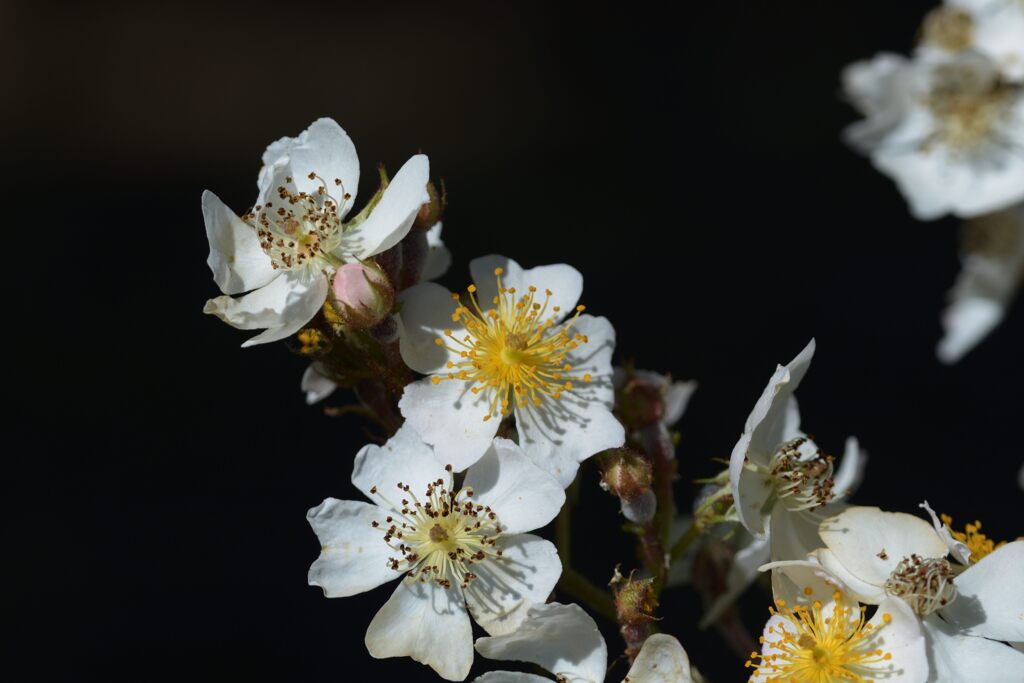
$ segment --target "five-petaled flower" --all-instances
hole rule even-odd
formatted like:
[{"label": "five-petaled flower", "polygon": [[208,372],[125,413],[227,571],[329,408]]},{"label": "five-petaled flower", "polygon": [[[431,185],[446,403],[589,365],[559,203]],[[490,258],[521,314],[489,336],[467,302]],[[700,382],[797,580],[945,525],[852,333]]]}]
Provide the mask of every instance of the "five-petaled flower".
[{"label": "five-petaled flower", "polygon": [[580,462],[602,450],[624,444],[624,429],[611,412],[613,397],[611,358],[615,342],[615,331],[605,318],[586,315],[577,303],[582,291],[582,275],[564,263],[524,270],[515,261],[499,256],[485,256],[470,263],[474,283],[465,295],[453,294],[437,284],[423,283],[400,293],[400,346],[403,359],[413,369],[429,376],[406,387],[399,409],[415,431],[460,472],[482,456],[505,417],[514,416],[519,445],[528,456],[567,486],[573,481]]},{"label": "five-petaled flower", "polygon": [[258,179],[259,192],[256,205],[240,218],[209,190],[203,193],[203,210],[210,247],[208,262],[216,283],[225,295],[209,300],[203,310],[242,330],[265,330],[243,343],[243,347],[280,340],[296,332],[315,316],[326,300],[330,277],[341,264],[370,258],[397,244],[408,232],[421,206],[428,201],[429,164],[426,155],[414,155],[398,172],[368,212],[344,221],[354,202],[359,178],[359,163],[353,143],[343,129],[331,118],[319,119],[296,138],[283,138],[267,147]]},{"label": "five-petaled flower", "polygon": [[309,511],[308,519],[322,545],[321,554],[309,569],[309,584],[320,586],[327,597],[344,597],[364,592],[395,578],[403,577],[392,596],[370,622],[364,641],[371,655],[377,658],[408,656],[431,667],[446,680],[464,680],[474,660],[470,614],[489,634],[500,635],[516,630],[532,604],[544,602],[562,573],[555,547],[548,541],[524,532],[544,526],[556,515],[564,501],[564,491],[553,477],[533,464],[512,441],[496,438],[458,486],[450,466],[444,467],[410,427],[403,427],[382,447],[367,445],[357,455],[351,481],[375,504],[329,498]]}]

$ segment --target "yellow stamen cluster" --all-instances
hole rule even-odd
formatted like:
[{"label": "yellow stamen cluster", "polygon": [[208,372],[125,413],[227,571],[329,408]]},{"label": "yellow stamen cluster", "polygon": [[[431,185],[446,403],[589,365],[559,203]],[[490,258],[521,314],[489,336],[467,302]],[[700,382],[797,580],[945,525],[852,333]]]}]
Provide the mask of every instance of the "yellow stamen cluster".
[{"label": "yellow stamen cluster", "polygon": [[397,488],[409,498],[401,498],[401,505],[392,504],[374,486],[370,493],[379,497],[398,513],[386,517],[384,525],[374,520],[371,526],[384,532],[384,541],[401,556],[389,559],[389,566],[394,570],[404,570],[410,578],[425,582],[431,582],[448,589],[456,582],[465,588],[478,576],[470,569],[475,563],[501,558],[504,552],[496,545],[502,529],[495,512],[488,506],[472,502],[473,490],[469,487],[453,491],[450,484],[439,478],[428,485],[424,493],[425,501],[421,502],[408,484],[398,483]]},{"label": "yellow stamen cluster", "polygon": [[[767,654],[752,652],[746,666],[755,668],[755,674],[770,683],[829,683],[835,681],[847,681],[857,683],[871,683],[873,676],[880,676],[892,670],[891,654],[875,647],[880,629],[874,629],[873,625],[865,622],[864,607],[844,606],[841,593],[836,592],[834,610],[826,616],[821,601],[816,601],[810,606],[797,604],[790,609],[783,600],[776,600],[776,608],[769,608],[770,614],[780,616],[785,622],[772,625],[760,639],[763,649],[770,649]],[[891,616],[887,612],[883,617],[883,626],[891,622]],[[805,589],[805,594],[810,594],[810,589]]]},{"label": "yellow stamen cluster", "polygon": [[982,523],[976,520],[973,524],[969,523],[965,525],[964,531],[955,531],[952,527],[953,521],[952,517],[946,514],[940,514],[940,520],[949,528],[953,538],[967,545],[971,553],[970,558],[971,565],[976,563],[996,549],[1006,544],[1005,540],[997,544],[980,531],[982,527]]},{"label": "yellow stamen cluster", "polygon": [[563,323],[555,323],[560,314],[560,307],[551,305],[552,292],[546,289],[543,302],[539,301],[536,287],[530,286],[526,293],[520,293],[513,287],[507,288],[502,285],[503,268],[494,270],[497,281],[498,294],[491,300],[492,308],[484,310],[477,301],[475,284],[468,287],[470,306],[463,304],[459,294],[451,295],[456,305],[451,321],[463,324],[466,333],[459,339],[449,328],[435,342],[457,355],[461,360],[447,362],[448,372],[431,378],[435,385],[446,379],[473,382],[471,390],[474,395],[489,391],[489,402],[484,422],[496,415],[507,416],[513,403],[521,408],[530,403],[538,407],[547,399],[559,400],[563,392],[572,390],[576,381],[591,382],[591,374],[572,375],[573,366],[567,360],[570,353],[589,339],[584,335],[572,331],[573,324],[586,307],[577,305],[574,317]]}]

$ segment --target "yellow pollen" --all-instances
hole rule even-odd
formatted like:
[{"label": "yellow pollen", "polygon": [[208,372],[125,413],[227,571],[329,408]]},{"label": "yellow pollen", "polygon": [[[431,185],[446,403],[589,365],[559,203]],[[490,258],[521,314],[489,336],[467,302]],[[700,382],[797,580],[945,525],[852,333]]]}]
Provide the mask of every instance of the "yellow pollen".
[{"label": "yellow pollen", "polygon": [[[815,601],[811,606],[797,605],[791,608],[782,600],[775,600],[777,608],[769,608],[771,613],[782,618],[784,622],[771,625],[761,640],[762,645],[773,650],[770,654],[752,653],[745,666],[756,668],[755,675],[764,679],[768,683],[822,683],[834,681],[847,681],[857,683],[868,683],[874,678],[892,670],[892,665],[884,664],[892,659],[891,654],[877,648],[879,630],[865,622],[864,611],[855,604],[851,606],[844,605],[841,594],[836,593],[834,610],[826,614],[820,601]],[[886,625],[891,622],[891,615],[883,614],[883,620]],[[803,591],[806,596],[813,592],[809,588]]]},{"label": "yellow pollen", "polygon": [[501,277],[504,269],[495,268],[498,295],[492,299],[493,308],[482,309],[476,295],[477,287],[472,285],[467,288],[470,304],[457,303],[451,320],[464,326],[466,334],[460,338],[447,329],[434,343],[446,348],[460,359],[447,364],[448,373],[431,378],[434,385],[446,380],[469,381],[473,395],[487,392],[488,402],[484,422],[497,415],[506,416],[513,405],[522,408],[530,404],[539,407],[548,399],[558,400],[564,391],[572,390],[574,381],[591,382],[592,375],[570,376],[564,374],[573,368],[568,355],[581,344],[587,343],[587,336],[574,332],[573,327],[584,306],[577,306],[575,315],[562,323],[554,322],[560,308],[551,305],[552,292],[546,289],[543,301],[538,301],[537,287],[529,286],[525,294],[518,293],[515,287],[504,288]]},{"label": "yellow pollen", "polygon": [[949,528],[953,538],[967,545],[971,553],[969,563],[974,564],[998,548],[1006,544],[1006,541],[996,543],[981,532],[982,523],[976,520],[973,524],[969,523],[965,525],[964,531],[955,531],[952,527],[953,521],[952,517],[946,514],[940,514],[940,519]]}]

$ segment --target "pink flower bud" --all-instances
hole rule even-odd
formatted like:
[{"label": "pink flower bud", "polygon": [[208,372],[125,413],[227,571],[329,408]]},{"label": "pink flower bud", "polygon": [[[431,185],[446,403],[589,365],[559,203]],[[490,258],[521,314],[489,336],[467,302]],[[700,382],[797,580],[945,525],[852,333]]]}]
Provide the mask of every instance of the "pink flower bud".
[{"label": "pink flower bud", "polygon": [[371,261],[363,263],[350,263],[342,265],[335,273],[331,286],[330,301],[335,311],[344,323],[352,327],[363,329],[374,326],[386,318],[390,313],[394,303],[394,289],[383,271]]}]

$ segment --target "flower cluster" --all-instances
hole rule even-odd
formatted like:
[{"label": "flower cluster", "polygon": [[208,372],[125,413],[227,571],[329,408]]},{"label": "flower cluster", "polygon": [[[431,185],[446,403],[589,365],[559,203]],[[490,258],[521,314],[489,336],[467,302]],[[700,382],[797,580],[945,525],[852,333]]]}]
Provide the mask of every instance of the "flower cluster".
[{"label": "flower cluster", "polygon": [[886,52],[847,67],[841,79],[851,103],[866,117],[845,130],[848,144],[868,155],[876,168],[894,179],[917,219],[930,220],[949,214],[964,219],[963,267],[942,320],[946,332],[936,351],[943,362],[956,362],[997,326],[1024,279],[1024,118],[1024,4],[1018,0],[949,0],[925,16],[916,50],[910,57]]},{"label": "flower cluster", "polygon": [[[1002,542],[986,537],[978,520],[959,529],[924,503],[925,517],[850,505],[867,460],[856,439],[814,438],[803,428],[795,394],[809,370],[816,346],[813,338],[791,362],[777,367],[747,418],[724,470],[705,480],[690,515],[675,510],[677,426],[697,385],[625,364],[614,369],[615,331],[609,320],[584,312],[582,274],[565,263],[527,268],[509,258],[490,254],[470,261],[471,284],[454,292],[431,280],[443,276],[452,258],[439,237],[446,198],[430,180],[427,156],[414,155],[392,179],[382,169],[379,189],[352,218],[360,169],[351,140],[334,120],[320,119],[295,138],[283,138],[266,148],[254,206],[238,216],[209,191],[203,197],[212,273],[223,295],[209,301],[205,309],[236,328],[262,331],[242,346],[281,340],[310,363],[300,382],[308,404],[327,400],[339,387],[354,390],[355,404],[325,407],[327,415],[358,414],[373,422],[378,438],[354,454],[350,481],[366,500],[325,499],[306,514],[320,547],[307,579],[329,598],[353,596],[394,581],[395,589],[368,623],[364,647],[373,658],[410,657],[449,681],[467,680],[478,652],[484,659],[529,662],[563,683],[686,683],[703,680],[677,638],[660,632],[662,592],[689,582],[705,600],[704,626],[714,624],[743,660],[752,682],[1017,680],[1024,669],[1024,540]],[[1024,76],[1019,53],[965,6],[951,5],[928,19],[924,44],[911,70],[926,95],[896,105],[879,99],[866,106],[875,118],[851,132],[851,139],[870,140],[880,168],[904,168],[905,163],[958,165],[988,131],[1017,106],[1016,80]],[[636,546],[635,565],[602,587],[571,564],[572,515],[586,481],[578,471],[597,467],[601,488],[615,496]],[[773,599],[762,635],[755,643],[732,603],[763,572],[770,573]],[[941,126],[908,158],[893,165],[893,146],[920,113]],[[884,66],[890,79],[903,80],[905,64],[886,60],[850,70],[849,82],[895,95],[872,80]],[[526,683],[551,680],[535,673],[494,670],[477,676],[479,683]],[[580,604],[617,627],[623,642],[621,671],[596,621]],[[935,211],[929,189],[915,186],[910,198],[919,213]],[[969,106],[986,121],[943,119]],[[984,82],[994,100],[967,104]],[[989,141],[969,154],[999,154]],[[555,542],[542,537],[553,521]]]}]

